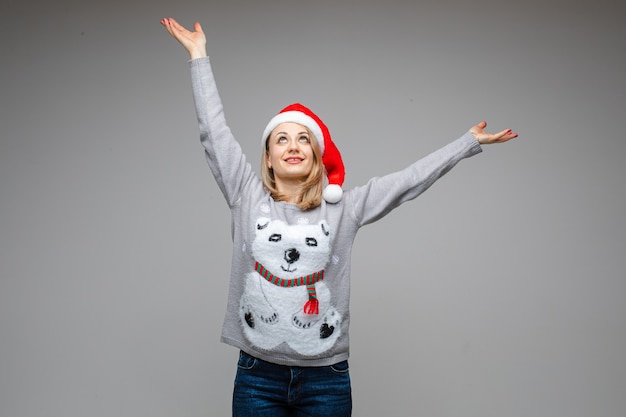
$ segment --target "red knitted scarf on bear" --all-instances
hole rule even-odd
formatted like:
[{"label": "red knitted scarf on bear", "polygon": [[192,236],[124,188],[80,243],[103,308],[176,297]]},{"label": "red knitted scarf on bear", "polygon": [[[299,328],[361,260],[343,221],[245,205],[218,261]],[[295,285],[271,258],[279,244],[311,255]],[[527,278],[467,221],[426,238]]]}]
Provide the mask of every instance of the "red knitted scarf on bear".
[{"label": "red knitted scarf on bear", "polygon": [[308,296],[308,300],[305,304],[303,309],[305,314],[319,314],[319,302],[317,298],[315,287],[316,282],[323,280],[324,274],[324,270],[319,271],[308,275],[289,279],[284,279],[277,276],[268,271],[265,267],[258,262],[255,262],[255,270],[264,278],[269,282],[280,287],[292,287],[306,285]]}]

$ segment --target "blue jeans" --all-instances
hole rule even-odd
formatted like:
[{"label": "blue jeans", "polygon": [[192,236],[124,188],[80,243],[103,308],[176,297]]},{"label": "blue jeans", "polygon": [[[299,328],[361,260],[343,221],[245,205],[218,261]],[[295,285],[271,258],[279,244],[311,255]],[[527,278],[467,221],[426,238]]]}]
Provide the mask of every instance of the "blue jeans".
[{"label": "blue jeans", "polygon": [[234,387],[232,408],[234,417],[350,417],[352,408],[351,388],[348,361],[343,361],[330,366],[316,367],[296,367],[273,364],[241,352],[239,358]]}]

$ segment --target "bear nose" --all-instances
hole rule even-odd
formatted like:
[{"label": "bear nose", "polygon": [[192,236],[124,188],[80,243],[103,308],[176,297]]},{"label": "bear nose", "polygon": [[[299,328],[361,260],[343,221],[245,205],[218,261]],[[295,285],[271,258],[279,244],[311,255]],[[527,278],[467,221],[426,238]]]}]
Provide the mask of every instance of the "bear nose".
[{"label": "bear nose", "polygon": [[298,250],[294,248],[293,248],[286,250],[284,254],[284,259],[290,264],[291,264],[298,261],[300,256],[300,254]]}]

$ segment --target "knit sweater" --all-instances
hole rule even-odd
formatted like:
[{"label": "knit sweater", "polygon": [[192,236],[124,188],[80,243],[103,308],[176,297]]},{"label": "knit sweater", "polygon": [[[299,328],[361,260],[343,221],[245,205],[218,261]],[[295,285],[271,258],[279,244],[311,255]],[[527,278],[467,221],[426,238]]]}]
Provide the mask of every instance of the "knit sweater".
[{"label": "knit sweater", "polygon": [[348,359],[349,349],[351,252],[355,235],[360,228],[381,218],[401,204],[418,196],[461,160],[481,152],[481,147],[470,132],[400,171],[370,180],[365,185],[346,190],[341,201],[335,204],[323,202],[316,208],[304,211],[290,203],[274,201],[246,158],[227,125],[208,57],[190,60],[192,83],[201,141],[205,149],[208,164],[230,209],[233,246],[228,300],[220,340],[265,361],[292,366],[326,366]]}]

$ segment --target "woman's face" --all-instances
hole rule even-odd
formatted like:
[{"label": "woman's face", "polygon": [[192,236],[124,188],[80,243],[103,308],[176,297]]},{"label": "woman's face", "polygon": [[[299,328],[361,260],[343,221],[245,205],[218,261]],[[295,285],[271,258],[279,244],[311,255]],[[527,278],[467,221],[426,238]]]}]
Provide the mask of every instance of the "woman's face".
[{"label": "woman's face", "polygon": [[273,170],[275,181],[281,181],[298,180],[306,178],[311,171],[314,163],[314,156],[312,146],[313,139],[307,129],[300,124],[288,122],[278,125],[271,133],[268,139],[268,145],[269,149],[267,157],[267,166]]}]

